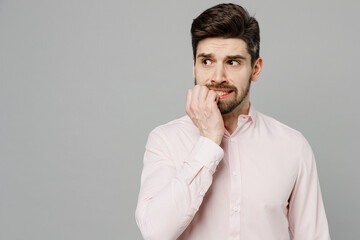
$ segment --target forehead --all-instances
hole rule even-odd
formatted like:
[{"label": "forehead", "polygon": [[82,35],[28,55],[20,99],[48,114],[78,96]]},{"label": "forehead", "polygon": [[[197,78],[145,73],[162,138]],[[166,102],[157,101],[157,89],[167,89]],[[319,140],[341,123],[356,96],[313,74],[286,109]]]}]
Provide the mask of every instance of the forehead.
[{"label": "forehead", "polygon": [[241,39],[235,38],[207,38],[202,40],[198,43],[197,52],[197,56],[200,54],[211,54],[217,57],[223,57],[231,55],[241,55],[245,57],[250,59],[250,54],[248,53],[247,46],[246,42]]}]

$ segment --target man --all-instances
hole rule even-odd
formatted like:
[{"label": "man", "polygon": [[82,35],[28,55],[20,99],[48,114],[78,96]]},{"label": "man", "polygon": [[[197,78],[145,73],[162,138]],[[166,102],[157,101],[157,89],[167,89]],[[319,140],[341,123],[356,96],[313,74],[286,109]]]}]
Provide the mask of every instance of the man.
[{"label": "man", "polygon": [[323,204],[314,156],[309,144],[301,133],[255,110],[249,99],[250,83],[258,79],[263,63],[259,55],[260,36],[258,23],[243,7],[233,4],[220,4],[207,10],[194,20],[191,28],[193,51],[195,87],[187,91],[185,116],[155,128],[149,135],[144,156],[144,166],[141,178],[141,185],[136,213],[136,221],[145,239],[170,240],[168,239],[215,240],[233,239],[244,240],[290,240],[289,229],[295,240],[330,240],[328,225]]}]

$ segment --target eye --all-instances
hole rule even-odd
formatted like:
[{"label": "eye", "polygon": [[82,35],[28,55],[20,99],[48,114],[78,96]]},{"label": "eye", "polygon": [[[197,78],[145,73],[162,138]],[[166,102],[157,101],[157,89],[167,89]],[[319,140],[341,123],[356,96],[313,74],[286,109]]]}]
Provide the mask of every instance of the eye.
[{"label": "eye", "polygon": [[212,63],[210,59],[205,59],[201,62],[205,65],[211,65],[211,63]]},{"label": "eye", "polygon": [[239,65],[240,63],[238,61],[234,60],[229,60],[228,63],[233,66]]}]

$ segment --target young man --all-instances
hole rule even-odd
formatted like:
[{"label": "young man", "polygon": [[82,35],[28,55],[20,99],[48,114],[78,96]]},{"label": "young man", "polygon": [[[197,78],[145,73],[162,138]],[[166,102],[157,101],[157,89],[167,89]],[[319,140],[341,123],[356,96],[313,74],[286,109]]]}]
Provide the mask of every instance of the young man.
[{"label": "young man", "polygon": [[186,92],[186,116],[155,128],[149,136],[144,157],[144,166],[141,178],[141,185],[136,213],[136,221],[145,239],[223,240],[227,239],[250,240],[290,240],[288,229],[296,240],[330,240],[328,225],[323,204],[314,156],[311,147],[301,133],[257,111],[249,101],[250,83],[258,79],[262,68],[262,60],[259,56],[259,48],[260,40],[258,23],[243,7],[233,4],[220,4],[207,10],[194,20],[191,29],[193,49],[195,87]]}]

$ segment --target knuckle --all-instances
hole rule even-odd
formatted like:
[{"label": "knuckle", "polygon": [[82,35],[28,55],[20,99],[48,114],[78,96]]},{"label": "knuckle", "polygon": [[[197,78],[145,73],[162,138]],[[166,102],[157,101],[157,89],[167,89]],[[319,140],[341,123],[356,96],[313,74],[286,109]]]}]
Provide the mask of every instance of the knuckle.
[{"label": "knuckle", "polygon": [[205,106],[205,110],[208,111],[212,110],[211,109],[211,105],[210,107],[207,103]]},{"label": "knuckle", "polygon": [[209,91],[209,89],[205,86],[201,86],[201,89],[204,91]]},{"label": "knuckle", "polygon": [[195,109],[194,105],[192,103],[189,107],[190,112],[191,111],[194,111]]},{"label": "knuckle", "polygon": [[216,96],[218,94],[213,90],[211,90],[211,94],[212,96]]}]

